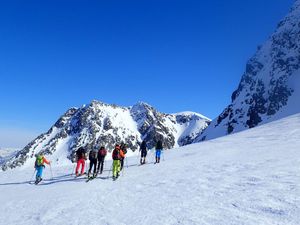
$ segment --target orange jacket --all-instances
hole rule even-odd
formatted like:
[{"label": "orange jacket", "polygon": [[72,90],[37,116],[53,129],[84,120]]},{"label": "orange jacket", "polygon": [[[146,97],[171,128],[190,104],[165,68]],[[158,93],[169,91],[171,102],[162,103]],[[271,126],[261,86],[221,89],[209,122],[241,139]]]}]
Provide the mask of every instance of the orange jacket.
[{"label": "orange jacket", "polygon": [[122,149],[120,149],[120,156],[121,158],[125,158],[125,155]]},{"label": "orange jacket", "polygon": [[45,163],[49,165],[50,165],[50,161],[48,161],[43,155],[43,165]]}]

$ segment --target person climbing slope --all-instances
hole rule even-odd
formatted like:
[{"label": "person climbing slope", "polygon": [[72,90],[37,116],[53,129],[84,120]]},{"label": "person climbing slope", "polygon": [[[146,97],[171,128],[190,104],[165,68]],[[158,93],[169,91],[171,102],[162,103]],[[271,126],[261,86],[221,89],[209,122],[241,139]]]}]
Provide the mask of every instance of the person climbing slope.
[{"label": "person climbing slope", "polygon": [[141,165],[146,163],[147,150],[147,146],[145,141],[142,141],[141,145],[140,146],[140,150],[139,150],[141,153],[140,163]]},{"label": "person climbing slope", "polygon": [[113,180],[115,180],[119,177],[120,169],[120,163],[121,157],[124,157],[123,153],[120,148],[120,145],[117,144],[115,147],[115,148],[112,153],[113,165]]},{"label": "person climbing slope", "polygon": [[88,174],[88,178],[92,178],[90,176],[92,168],[94,168],[93,173],[92,179],[93,178],[95,178],[97,174],[96,172],[97,168],[97,162],[98,152],[95,150],[91,150],[89,153],[90,166],[89,169]]},{"label": "person climbing slope", "polygon": [[42,181],[43,170],[45,167],[45,163],[49,165],[50,165],[50,161],[49,161],[45,158],[43,154],[37,154],[36,157],[35,164],[34,168],[35,168],[37,172],[36,173],[36,179],[35,184],[37,184]]},{"label": "person climbing slope", "polygon": [[124,144],[121,144],[120,150],[122,154],[120,161],[120,170],[122,170],[124,166],[124,162],[127,152],[127,148],[126,144],[122,143]]},{"label": "person climbing slope", "polygon": [[103,166],[105,159],[105,158],[107,154],[107,149],[106,151],[105,147],[102,146],[98,152],[98,162],[97,173],[98,173],[102,174],[103,170]]},{"label": "person climbing slope", "polygon": [[156,144],[156,160],[155,164],[160,162],[161,153],[163,149],[162,141],[160,140],[158,140]]},{"label": "person climbing slope", "polygon": [[[84,174],[85,164],[86,157],[85,153],[85,149],[82,147],[81,147],[76,151],[76,155],[77,163],[76,170],[75,172],[76,176],[80,176]],[[81,172],[79,175],[79,171],[81,165]]]}]

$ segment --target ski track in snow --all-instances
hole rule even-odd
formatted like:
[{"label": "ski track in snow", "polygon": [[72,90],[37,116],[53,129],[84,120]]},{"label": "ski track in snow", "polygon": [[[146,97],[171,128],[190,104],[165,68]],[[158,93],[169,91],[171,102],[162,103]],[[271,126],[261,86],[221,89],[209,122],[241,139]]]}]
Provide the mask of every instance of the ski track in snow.
[{"label": "ski track in snow", "polygon": [[20,169],[0,173],[0,191],[1,195],[0,214],[0,224],[20,224],[24,225],[41,224],[98,224],[209,224],[261,224],[265,225],[270,224],[294,225],[299,224],[300,218],[300,125],[300,114],[240,133],[201,143],[166,151],[162,157],[160,164],[153,165],[154,157],[153,153],[148,153],[148,164],[137,167],[138,157],[128,157],[128,165],[118,180],[112,181],[111,176],[107,179],[110,167],[112,161],[106,161],[104,173],[95,179],[87,183],[83,177],[75,178],[71,176],[73,165],[66,167],[53,167],[54,180],[51,180],[50,168],[45,168],[44,179],[39,186],[28,184],[34,170]]}]

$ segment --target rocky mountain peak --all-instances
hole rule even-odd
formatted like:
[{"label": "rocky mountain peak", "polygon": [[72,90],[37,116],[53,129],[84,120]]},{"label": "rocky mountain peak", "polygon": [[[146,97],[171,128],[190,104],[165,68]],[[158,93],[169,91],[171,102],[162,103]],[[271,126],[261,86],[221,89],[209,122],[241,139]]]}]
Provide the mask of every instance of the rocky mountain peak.
[{"label": "rocky mountain peak", "polygon": [[224,110],[196,140],[197,141],[205,140],[240,131],[296,113],[300,111],[300,107],[296,100],[300,97],[300,5],[300,1],[297,0],[289,13],[278,25],[275,31],[266,42],[266,43],[259,47],[257,51],[251,59],[247,62],[245,71],[238,87],[232,94],[231,104],[227,106]]},{"label": "rocky mountain peak", "polygon": [[[108,104],[94,100],[90,103],[79,108],[71,108],[65,112],[49,130],[47,133],[42,134],[30,143],[23,149],[10,159],[2,160],[0,165],[4,170],[30,164],[36,153],[43,153],[47,155],[56,162],[63,163],[74,159],[75,151],[80,147],[84,147],[87,151],[100,148],[100,146],[104,146],[111,152],[116,144],[127,143],[129,154],[137,150],[142,140],[146,140],[148,148],[153,148],[157,140],[162,140],[166,149],[187,144],[195,137],[195,133],[201,133],[207,126],[210,120],[199,117],[190,118],[189,116],[181,115],[188,118],[177,121],[177,116],[158,112],[155,108],[144,102],[140,102],[131,107],[121,107],[114,104]],[[189,132],[190,126],[193,126],[193,131]]]}]

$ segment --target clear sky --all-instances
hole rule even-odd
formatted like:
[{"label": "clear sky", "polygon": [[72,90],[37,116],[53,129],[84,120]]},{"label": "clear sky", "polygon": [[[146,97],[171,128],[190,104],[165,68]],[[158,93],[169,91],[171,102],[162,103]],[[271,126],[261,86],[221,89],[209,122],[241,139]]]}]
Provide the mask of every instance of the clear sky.
[{"label": "clear sky", "polygon": [[207,1],[195,0],[106,0],[84,1],[80,0],[18,1],[11,0],[0,2],[0,97],[1,101],[0,112],[0,147],[22,147],[37,135],[48,130],[60,116],[70,107],[87,104],[93,99],[129,107],[139,101],[144,101],[152,105],[160,111],[169,113],[184,111],[195,111],[211,118],[216,117],[230,101],[231,93],[235,90],[244,71],[246,62],[255,52],[258,45],[263,43],[275,29],[278,22],[285,16],[294,0],[211,0]]}]

